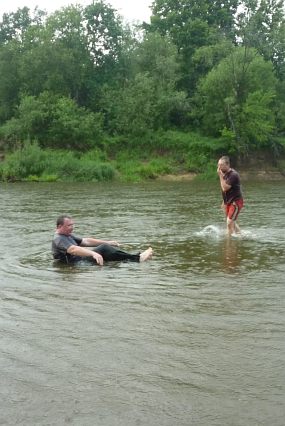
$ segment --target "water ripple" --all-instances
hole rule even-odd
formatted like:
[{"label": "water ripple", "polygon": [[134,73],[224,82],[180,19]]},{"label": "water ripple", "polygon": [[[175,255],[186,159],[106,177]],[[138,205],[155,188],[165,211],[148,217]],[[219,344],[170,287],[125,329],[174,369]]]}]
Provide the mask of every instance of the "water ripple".
[{"label": "water ripple", "polygon": [[[232,239],[226,238],[224,219],[219,209],[219,191],[216,185],[209,192],[209,186],[202,183],[154,183],[140,185],[94,184],[17,184],[1,186],[0,285],[1,380],[0,391],[1,406],[0,423],[7,425],[60,425],[68,423],[87,425],[186,425],[193,424],[201,426],[230,424],[251,426],[272,424],[284,426],[284,375],[285,289],[284,284],[285,246],[282,232],[285,212],[282,206],[273,212],[272,208],[284,193],[284,186],[277,184],[248,186],[246,196],[247,204],[240,217],[242,232],[241,238]],[[151,243],[155,254],[152,261],[144,263],[107,263],[102,267],[85,262],[72,266],[55,264],[51,258],[50,245],[56,216],[63,212],[70,212],[76,220],[76,232],[80,235],[92,235],[119,240],[128,251],[136,252]]]}]

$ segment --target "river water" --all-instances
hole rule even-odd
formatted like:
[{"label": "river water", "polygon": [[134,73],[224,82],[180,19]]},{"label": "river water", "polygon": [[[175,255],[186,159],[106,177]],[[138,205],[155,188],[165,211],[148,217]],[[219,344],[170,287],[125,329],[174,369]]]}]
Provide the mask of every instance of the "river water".
[{"label": "river water", "polygon": [[[1,337],[0,360],[0,425],[31,425],[136,426],[210,426],[283,426],[285,413],[284,393],[285,385],[285,235],[284,228],[285,206],[285,186],[283,182],[260,183],[246,182],[244,186],[246,205],[240,216],[242,237],[229,240],[224,236],[224,219],[221,211],[218,183],[212,185],[192,182],[152,182],[143,184],[93,184],[29,183],[1,184],[0,287],[0,333]],[[60,266],[53,263],[50,253],[50,243],[55,227],[55,218],[62,213],[69,213],[75,218],[77,235],[119,240],[127,251],[136,252],[152,244],[155,254],[151,261],[143,263],[109,263],[101,267],[83,262],[76,266]]]}]

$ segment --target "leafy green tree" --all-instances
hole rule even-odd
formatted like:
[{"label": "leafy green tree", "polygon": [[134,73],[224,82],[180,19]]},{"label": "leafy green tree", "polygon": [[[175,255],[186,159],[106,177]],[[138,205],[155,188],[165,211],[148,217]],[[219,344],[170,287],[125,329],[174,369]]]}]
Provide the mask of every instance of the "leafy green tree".
[{"label": "leafy green tree", "polygon": [[[45,58],[49,60],[47,67],[44,89],[58,92],[58,88],[62,88],[62,94],[70,96],[80,104],[88,107],[95,111],[99,111],[103,85],[115,85],[122,71],[125,42],[129,41],[129,32],[123,28],[122,23],[112,7],[101,1],[97,1],[85,7],[77,6],[71,6],[56,12],[47,19],[45,40],[44,44],[48,52],[42,52],[42,63],[46,63]],[[36,52],[35,56],[41,53]]]},{"label": "leafy green tree", "polygon": [[18,8],[16,12],[8,13],[4,13],[2,19],[0,23],[0,45],[6,44],[10,41],[16,41],[23,44],[26,38],[26,34],[32,26],[38,26],[42,24],[46,15],[46,13],[37,8],[36,8],[32,14],[28,7],[24,7],[22,8]]},{"label": "leafy green tree", "polygon": [[144,136],[155,130],[181,124],[186,115],[188,104],[187,106],[186,93],[177,90],[176,83],[179,77],[177,59],[177,52],[175,47],[167,37],[163,37],[156,33],[146,35],[146,37],[133,53],[133,67],[136,75],[123,85],[120,90],[112,91],[106,91],[104,108],[107,114],[109,120],[108,125],[113,132],[139,136]]},{"label": "leafy green tree", "polygon": [[236,0],[215,0],[211,1],[207,0],[175,0],[154,0],[152,8],[151,24],[149,28],[158,31],[164,35],[169,34],[179,49],[185,48],[188,43],[192,46],[199,46],[204,40],[200,37],[203,33],[197,34],[198,37],[195,37],[195,32],[199,27],[199,23],[204,22],[208,28],[214,28],[228,38],[234,37],[234,31],[235,17],[240,1]]},{"label": "leafy green tree", "polygon": [[236,0],[218,1],[200,0],[180,0],[176,1],[170,0],[155,0],[152,9],[151,24],[144,27],[149,31],[157,31],[163,35],[168,35],[176,46],[178,50],[182,73],[180,85],[187,90],[190,96],[192,96],[199,78],[195,71],[193,63],[193,56],[197,49],[206,46],[216,45],[222,42],[225,38],[231,41],[235,41],[235,15],[239,2]]},{"label": "leafy green tree", "polygon": [[19,55],[19,47],[17,42],[12,41],[5,45],[0,48],[0,124],[11,118],[14,114],[14,110],[19,100],[19,94],[21,87],[19,76],[19,64],[20,60]]},{"label": "leafy green tree", "polygon": [[246,152],[252,146],[263,144],[270,139],[276,127],[274,112],[277,82],[275,77],[272,64],[264,60],[254,49],[237,48],[230,55],[219,63],[200,83],[198,96],[201,100],[200,111],[202,111],[202,125],[206,133],[217,136],[226,131],[230,131],[235,138],[237,151]]},{"label": "leafy green tree", "polygon": [[128,47],[131,46],[130,39],[130,33],[128,29],[124,28],[120,17],[112,7],[102,1],[97,1],[86,7],[83,12],[83,22],[86,38],[86,48],[89,54],[90,60],[92,63],[92,71],[87,80],[89,99],[88,106],[95,111],[99,111],[102,107],[102,100],[104,103],[104,88],[108,87],[112,88],[120,86],[128,76],[127,67],[129,63],[128,58]]},{"label": "leafy green tree", "polygon": [[69,7],[58,12],[56,12],[47,19],[46,26],[37,28],[37,36],[29,49],[25,50],[22,55],[20,69],[20,75],[22,83],[22,90],[27,94],[37,96],[43,91],[51,91],[60,95],[68,96],[75,100],[81,105],[86,103],[88,74],[88,66],[90,69],[90,59],[86,47],[83,31],[81,24],[81,10],[75,7]]},{"label": "leafy green tree", "polygon": [[276,106],[277,104],[276,113],[276,118],[278,133],[281,135],[285,135],[285,80],[278,81],[277,87]]},{"label": "leafy green tree", "polygon": [[243,106],[240,116],[240,124],[239,128],[240,132],[240,138],[247,143],[248,146],[252,145],[259,146],[266,145],[270,140],[274,133],[275,127],[275,117],[272,108],[276,96],[274,91],[270,92],[270,91],[265,92],[262,90],[256,91],[249,94]]},{"label": "leafy green tree", "polygon": [[102,1],[93,2],[93,3],[85,8],[84,13],[84,24],[86,28],[88,47],[90,54],[95,64],[100,66],[109,62],[113,62],[117,60],[120,53],[123,35],[122,24],[120,18],[116,14],[114,9]]},{"label": "leafy green tree", "polygon": [[44,17],[44,12],[36,9],[32,15],[29,8],[25,7],[13,13],[4,14],[0,26],[0,123],[3,123],[7,119],[11,118],[18,103],[22,87],[20,75],[20,69],[23,51],[32,43],[31,37],[26,44],[27,35],[31,28],[35,28],[41,24]]},{"label": "leafy green tree", "polygon": [[[82,106],[87,106],[98,112],[100,108],[101,87],[105,84],[111,84],[117,80],[122,67],[121,54],[123,50],[123,39],[126,34],[119,19],[111,7],[101,1],[95,2],[85,8],[78,6],[70,6],[55,12],[44,19],[44,15],[36,10],[33,17],[28,8],[24,8],[8,15],[4,15],[4,20],[0,26],[0,56],[1,54],[1,41],[4,48],[13,42],[17,47],[17,84],[22,92],[28,95],[38,96],[41,92],[47,90],[57,94],[70,97]],[[4,72],[3,86],[7,87]],[[2,64],[2,68],[8,68],[8,65]],[[7,72],[7,81],[10,76]],[[12,100],[16,96],[10,96]]]},{"label": "leafy green tree", "polygon": [[156,89],[154,81],[145,74],[137,74],[135,78],[123,89],[116,93],[117,98],[114,98],[115,93],[113,92],[109,100],[113,105],[113,113],[110,124],[113,131],[115,133],[142,137],[150,133],[148,132],[154,129],[155,121],[155,107],[154,102],[155,98],[154,94]]},{"label": "leafy green tree", "polygon": [[179,68],[177,50],[175,46],[167,36],[162,37],[159,33],[150,33],[145,36],[143,41],[138,46],[134,53],[134,58],[136,65],[137,72],[148,73],[156,79],[158,84],[162,81],[172,85],[176,84],[179,78]]},{"label": "leafy green tree", "polygon": [[285,75],[285,12],[283,0],[247,0],[242,2],[242,7],[237,16],[237,36],[240,44],[249,47],[253,47],[263,56],[265,60],[270,60],[273,64],[276,72],[278,76],[284,79]]},{"label": "leafy green tree", "polygon": [[231,41],[225,39],[220,42],[216,44],[201,47],[197,49],[193,55],[192,61],[193,65],[193,70],[196,75],[201,79],[203,77],[216,66],[218,65],[220,61],[226,57],[233,51],[234,47]]},{"label": "leafy green tree", "polygon": [[156,84],[155,79],[151,77],[146,73],[138,73],[125,87],[120,90],[113,91],[107,90],[105,97],[105,111],[107,111],[108,123],[108,128],[111,133],[116,134],[121,134],[138,137],[145,137],[161,126],[164,121],[168,118],[167,113],[167,107],[170,103],[170,99],[163,97]]},{"label": "leafy green tree", "polygon": [[37,140],[42,147],[48,147],[79,150],[84,151],[101,144],[103,134],[102,129],[102,118],[101,114],[92,113],[84,108],[78,106],[72,99],[60,96],[53,95],[48,92],[43,92],[38,98],[31,96],[26,96],[22,99],[18,109],[18,116],[5,123],[0,130],[1,136],[8,144],[18,146],[19,140]]}]

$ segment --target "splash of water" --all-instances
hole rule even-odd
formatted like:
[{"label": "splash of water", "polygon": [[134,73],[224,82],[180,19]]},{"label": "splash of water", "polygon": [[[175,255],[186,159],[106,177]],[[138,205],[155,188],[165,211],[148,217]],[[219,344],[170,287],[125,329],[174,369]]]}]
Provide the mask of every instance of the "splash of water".
[{"label": "splash of water", "polygon": [[[211,224],[206,226],[202,230],[195,233],[196,236],[201,237],[220,239],[225,238],[227,235],[227,231],[225,227]],[[241,232],[237,234],[236,233],[232,234],[231,238],[233,239],[252,240],[257,239],[257,234],[250,230],[241,230]]]},{"label": "splash of water", "polygon": [[224,237],[226,233],[226,231],[225,229],[220,227],[221,226],[213,225],[207,225],[207,226],[202,229],[202,230],[197,232],[196,235],[201,237],[205,237],[220,238]]}]

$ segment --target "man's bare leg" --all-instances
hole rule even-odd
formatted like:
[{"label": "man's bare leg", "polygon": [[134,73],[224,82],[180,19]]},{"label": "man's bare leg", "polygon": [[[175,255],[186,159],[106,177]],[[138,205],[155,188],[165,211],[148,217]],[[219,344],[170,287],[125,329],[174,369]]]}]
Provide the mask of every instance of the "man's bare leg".
[{"label": "man's bare leg", "polygon": [[150,246],[147,250],[143,251],[140,255],[140,262],[143,262],[151,258],[153,254],[153,250]]}]

